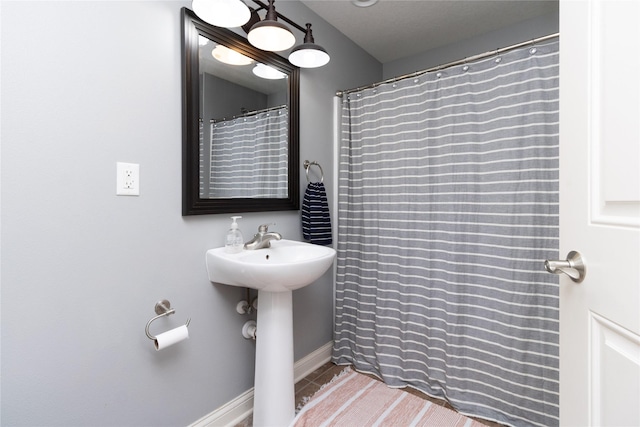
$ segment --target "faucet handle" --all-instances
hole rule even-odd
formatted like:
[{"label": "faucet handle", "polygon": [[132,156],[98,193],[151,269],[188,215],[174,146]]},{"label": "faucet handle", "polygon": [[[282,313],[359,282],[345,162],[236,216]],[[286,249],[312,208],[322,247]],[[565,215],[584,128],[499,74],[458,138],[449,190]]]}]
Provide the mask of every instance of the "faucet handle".
[{"label": "faucet handle", "polygon": [[268,232],[268,227],[271,225],[275,225],[275,223],[266,223],[268,224],[263,224],[258,227],[258,231],[261,233],[265,233]]}]

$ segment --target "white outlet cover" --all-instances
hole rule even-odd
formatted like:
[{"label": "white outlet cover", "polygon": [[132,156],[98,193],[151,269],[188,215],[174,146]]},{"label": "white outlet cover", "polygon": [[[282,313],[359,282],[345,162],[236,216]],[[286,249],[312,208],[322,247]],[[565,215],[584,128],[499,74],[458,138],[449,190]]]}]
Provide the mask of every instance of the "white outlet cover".
[{"label": "white outlet cover", "polygon": [[117,182],[116,195],[139,196],[139,185],[140,179],[139,168],[139,164],[131,163],[117,162]]}]

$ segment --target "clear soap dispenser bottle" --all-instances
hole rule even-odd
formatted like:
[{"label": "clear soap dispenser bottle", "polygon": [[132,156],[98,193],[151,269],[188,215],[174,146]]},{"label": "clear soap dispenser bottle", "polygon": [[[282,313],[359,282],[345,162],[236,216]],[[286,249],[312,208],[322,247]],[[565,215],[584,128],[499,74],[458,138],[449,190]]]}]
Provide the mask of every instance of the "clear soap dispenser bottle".
[{"label": "clear soap dispenser bottle", "polygon": [[235,253],[239,252],[243,249],[244,245],[243,235],[239,229],[236,220],[242,218],[241,216],[231,216],[233,221],[229,230],[226,236],[225,247],[226,252],[231,253]]}]

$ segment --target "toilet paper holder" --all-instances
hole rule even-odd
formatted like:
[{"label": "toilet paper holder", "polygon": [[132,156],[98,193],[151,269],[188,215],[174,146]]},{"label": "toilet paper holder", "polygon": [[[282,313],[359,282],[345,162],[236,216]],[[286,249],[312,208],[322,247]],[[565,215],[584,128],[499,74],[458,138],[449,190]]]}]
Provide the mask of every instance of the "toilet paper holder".
[{"label": "toilet paper holder", "polygon": [[[155,312],[157,315],[148,321],[145,328],[145,332],[148,338],[152,340],[156,340],[155,336],[151,335],[149,329],[152,322],[161,317],[167,316],[175,313],[175,309],[172,309],[169,300],[160,300],[155,305]],[[187,328],[188,327],[191,319],[189,318],[186,323]]]}]

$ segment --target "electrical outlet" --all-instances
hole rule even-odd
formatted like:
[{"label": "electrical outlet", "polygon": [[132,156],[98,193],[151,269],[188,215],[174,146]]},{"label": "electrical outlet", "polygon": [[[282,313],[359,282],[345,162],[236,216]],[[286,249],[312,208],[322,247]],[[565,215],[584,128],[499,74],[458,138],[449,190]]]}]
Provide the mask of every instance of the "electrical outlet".
[{"label": "electrical outlet", "polygon": [[139,182],[140,178],[139,173],[139,164],[117,162],[117,184],[116,195],[139,196]]}]

